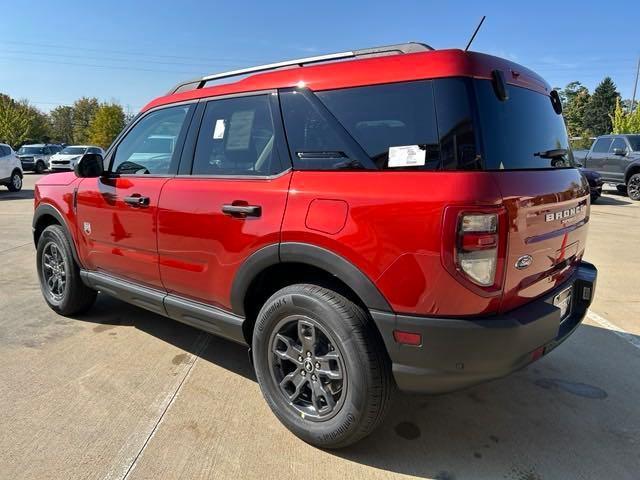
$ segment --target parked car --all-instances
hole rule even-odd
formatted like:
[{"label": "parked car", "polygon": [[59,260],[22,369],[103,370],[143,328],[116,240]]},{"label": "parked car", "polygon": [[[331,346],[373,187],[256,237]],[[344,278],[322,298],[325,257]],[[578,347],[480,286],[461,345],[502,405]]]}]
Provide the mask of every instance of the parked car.
[{"label": "parked car", "polygon": [[57,153],[51,156],[49,162],[49,171],[56,171],[73,170],[77,162],[84,154],[89,153],[98,154],[104,157],[104,152],[102,148],[96,146],[86,145],[81,145],[77,146],[67,146]]},{"label": "parked car", "polygon": [[625,134],[623,135],[606,135],[597,137],[589,151],[582,151],[574,152],[575,159],[585,167],[600,173],[605,183],[614,183],[621,193],[627,193],[632,200],[640,200],[640,134]]},{"label": "parked car", "polygon": [[22,183],[23,173],[20,162],[14,151],[8,144],[0,143],[0,184],[5,186],[12,192],[20,191],[22,187]]},{"label": "parked car", "polygon": [[26,171],[33,171],[37,173],[42,173],[47,169],[50,157],[61,150],[60,145],[48,144],[31,144],[20,147],[17,153],[22,166],[22,169]]},{"label": "parked car", "polygon": [[596,202],[601,196],[604,182],[601,175],[597,172],[593,170],[585,168],[580,168],[580,170],[587,180],[589,184],[590,190],[590,198],[592,204]]},{"label": "parked car", "polygon": [[[597,270],[583,259],[590,209],[588,180],[573,165],[558,94],[538,74],[505,59],[461,50],[436,50],[414,43],[302,59],[209,76],[179,85],[147,105],[115,140],[103,159],[87,153],[72,172],[38,180],[33,224],[41,289],[48,305],[61,315],[74,315],[91,307],[99,291],[250,347],[257,380],[269,406],[286,427],[309,443],[326,448],[344,447],[364,437],[383,421],[395,386],[406,392],[445,393],[502,376],[526,366],[556,348],[581,324],[594,295]],[[208,81],[226,79],[230,83],[208,86]]]}]

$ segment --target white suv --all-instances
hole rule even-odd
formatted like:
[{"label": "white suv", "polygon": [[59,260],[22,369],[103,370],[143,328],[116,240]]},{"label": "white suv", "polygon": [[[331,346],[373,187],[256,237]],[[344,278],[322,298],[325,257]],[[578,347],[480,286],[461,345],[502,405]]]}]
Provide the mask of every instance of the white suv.
[{"label": "white suv", "polygon": [[11,192],[16,192],[21,190],[23,182],[22,183],[23,172],[21,167],[21,163],[13,150],[9,145],[0,143],[0,185],[5,185]]},{"label": "white suv", "polygon": [[67,146],[59,152],[51,156],[49,160],[49,171],[73,170],[78,160],[86,153],[93,153],[98,154],[104,157],[104,151],[99,147],[87,145],[81,145],[77,146]]}]

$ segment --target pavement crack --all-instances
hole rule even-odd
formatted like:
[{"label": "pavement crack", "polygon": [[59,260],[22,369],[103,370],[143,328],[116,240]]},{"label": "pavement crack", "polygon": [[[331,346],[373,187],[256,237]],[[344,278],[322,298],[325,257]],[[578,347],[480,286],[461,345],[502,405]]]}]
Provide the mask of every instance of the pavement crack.
[{"label": "pavement crack", "polygon": [[168,400],[146,436],[141,446],[135,455],[130,456],[126,463],[111,469],[103,478],[111,480],[112,479],[126,480],[136,467],[146,448],[160,426],[167,413],[178,396],[183,386],[186,382],[196,362],[208,345],[211,338],[209,334],[202,332],[197,338],[194,344],[194,349],[192,355],[192,361],[185,363],[186,367],[182,377],[173,391],[168,393],[164,398]]},{"label": "pavement crack", "polygon": [[19,245],[0,251],[0,255],[11,252],[18,249],[33,244],[30,242],[29,242]]}]

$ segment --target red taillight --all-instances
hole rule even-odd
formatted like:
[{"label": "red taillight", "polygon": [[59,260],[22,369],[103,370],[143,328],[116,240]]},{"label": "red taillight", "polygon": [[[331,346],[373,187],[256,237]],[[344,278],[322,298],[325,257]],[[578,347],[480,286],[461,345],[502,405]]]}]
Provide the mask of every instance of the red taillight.
[{"label": "red taillight", "polygon": [[502,208],[456,207],[447,207],[445,211],[443,226],[443,244],[442,257],[444,265],[450,273],[465,285],[483,295],[498,293],[501,289],[506,249],[506,211]]}]

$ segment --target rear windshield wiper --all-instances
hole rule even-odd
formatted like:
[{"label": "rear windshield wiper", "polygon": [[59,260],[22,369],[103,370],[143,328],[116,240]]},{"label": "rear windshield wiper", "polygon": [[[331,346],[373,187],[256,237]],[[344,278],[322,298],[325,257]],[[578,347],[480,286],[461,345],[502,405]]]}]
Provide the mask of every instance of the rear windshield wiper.
[{"label": "rear windshield wiper", "polygon": [[553,149],[544,151],[536,152],[532,155],[542,158],[551,159],[562,157],[567,155],[568,154],[568,150],[566,149],[561,148],[557,149]]}]

